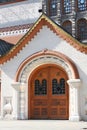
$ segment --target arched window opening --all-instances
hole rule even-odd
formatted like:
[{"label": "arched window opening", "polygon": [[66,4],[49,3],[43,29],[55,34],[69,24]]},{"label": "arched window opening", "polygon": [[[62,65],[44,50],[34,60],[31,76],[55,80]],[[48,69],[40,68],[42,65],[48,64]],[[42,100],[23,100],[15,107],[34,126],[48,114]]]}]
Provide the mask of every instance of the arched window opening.
[{"label": "arched window opening", "polygon": [[72,3],[71,2],[73,1],[67,0],[63,0],[61,1],[62,3],[61,2],[62,8],[62,12],[63,14],[67,14],[72,12]]},{"label": "arched window opening", "polygon": [[52,82],[52,94],[54,95],[65,94],[65,81],[62,77],[59,81],[57,79],[53,79]]},{"label": "arched window opening", "polygon": [[49,8],[49,12],[50,16],[56,16],[57,14],[57,0],[51,0],[50,3]]},{"label": "arched window opening", "polygon": [[87,21],[84,19],[80,19],[77,23],[77,36],[78,40],[86,40],[87,38]]},{"label": "arched window opening", "polygon": [[78,0],[78,11],[82,11],[87,10],[87,0]]},{"label": "arched window opening", "polygon": [[72,23],[69,21],[65,21],[62,25],[63,29],[69,33],[70,34],[72,34]]},{"label": "arched window opening", "polygon": [[60,80],[60,85],[62,93],[63,94],[65,94],[65,80],[66,79],[62,78]]},{"label": "arched window opening", "polygon": [[41,82],[37,79],[36,81],[35,79],[35,84],[34,89],[35,95],[46,95],[47,93],[47,80],[45,79],[41,80],[43,81]]}]

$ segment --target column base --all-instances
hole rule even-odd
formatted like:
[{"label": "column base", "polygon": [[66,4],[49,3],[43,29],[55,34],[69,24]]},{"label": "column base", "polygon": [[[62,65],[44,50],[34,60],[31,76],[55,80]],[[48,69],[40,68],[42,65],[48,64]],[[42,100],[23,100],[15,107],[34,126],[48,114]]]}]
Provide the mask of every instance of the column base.
[{"label": "column base", "polygon": [[80,121],[81,120],[80,116],[72,116],[68,118],[70,119],[68,120],[73,121]]},{"label": "column base", "polygon": [[19,120],[25,120],[25,116],[24,113],[20,113],[19,118]]}]

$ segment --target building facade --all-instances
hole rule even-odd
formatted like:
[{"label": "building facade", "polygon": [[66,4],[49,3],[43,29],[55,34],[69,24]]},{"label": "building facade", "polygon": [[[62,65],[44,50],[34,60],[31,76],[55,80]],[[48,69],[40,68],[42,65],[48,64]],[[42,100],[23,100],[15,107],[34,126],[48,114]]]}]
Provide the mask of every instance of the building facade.
[{"label": "building facade", "polygon": [[[73,23],[72,16],[70,19],[71,11],[72,13],[71,7],[74,11],[76,6],[71,6],[70,1],[67,0],[67,3],[62,2],[64,9],[62,6],[60,1],[46,1],[28,0],[23,1],[16,1],[16,3],[10,1],[11,3],[6,2],[1,4],[3,17],[1,22],[0,47],[0,97],[1,119],[19,119],[23,120],[30,119],[59,119],[75,121],[83,120],[87,121],[87,76],[87,47],[86,43],[86,39],[79,39],[81,40],[76,39],[77,30],[76,29],[77,22]],[[8,17],[6,22],[6,16],[4,10],[8,10]],[[10,19],[12,12],[14,16],[13,21]],[[63,16],[61,11],[65,11],[65,15]],[[22,16],[18,15],[21,13],[17,9],[21,10]],[[79,1],[84,4],[85,0]],[[72,1],[72,5],[75,5],[74,1]],[[80,13],[85,12],[86,10],[79,12]],[[42,11],[46,12],[46,14],[40,12]],[[84,34],[87,39],[86,33],[85,31]],[[66,9],[65,6],[69,6]],[[79,7],[81,5],[78,3]],[[42,9],[40,8],[42,4]],[[71,33],[69,32],[71,29]],[[66,25],[69,24],[70,26]],[[87,26],[87,20],[86,23]],[[72,28],[71,27],[72,22]],[[73,27],[74,23],[74,29]],[[84,31],[84,25],[83,28]]]},{"label": "building facade", "polygon": [[43,5],[42,3],[43,7],[42,5],[43,9],[43,13],[44,12],[50,17],[65,30],[70,34],[81,42],[85,44],[87,44],[87,0],[43,0]]}]

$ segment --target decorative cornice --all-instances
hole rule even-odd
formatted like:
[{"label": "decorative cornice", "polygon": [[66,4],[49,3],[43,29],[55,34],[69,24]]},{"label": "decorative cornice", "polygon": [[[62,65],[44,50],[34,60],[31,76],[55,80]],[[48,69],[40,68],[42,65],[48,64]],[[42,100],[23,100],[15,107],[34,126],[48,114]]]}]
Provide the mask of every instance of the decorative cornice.
[{"label": "decorative cornice", "polygon": [[8,32],[20,30],[28,29],[32,27],[34,23],[29,23],[31,24],[27,24],[21,25],[13,26],[2,28],[0,28],[0,33]]},{"label": "decorative cornice", "polygon": [[33,39],[31,38],[35,38],[34,37],[40,30],[43,26],[46,26],[60,37],[68,42],[68,44],[72,45],[72,46],[81,52],[85,53],[86,55],[87,53],[87,46],[82,44],[71,36],[71,35],[66,32],[60,27],[51,20],[44,14],[41,15],[41,16],[31,29],[24,35],[16,45],[16,46],[13,47],[9,53],[2,57],[0,57],[0,64],[4,64],[2,63],[6,62],[12,58],[19,53],[20,50],[23,50],[21,49]]}]

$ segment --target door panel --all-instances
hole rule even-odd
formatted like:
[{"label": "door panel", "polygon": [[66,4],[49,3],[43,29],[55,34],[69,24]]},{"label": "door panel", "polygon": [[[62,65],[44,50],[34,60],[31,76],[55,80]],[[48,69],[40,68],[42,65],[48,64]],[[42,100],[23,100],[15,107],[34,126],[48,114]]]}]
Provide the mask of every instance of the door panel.
[{"label": "door panel", "polygon": [[51,99],[50,102],[50,118],[55,119],[67,119],[68,117],[68,87],[66,83],[67,79],[66,73],[61,69],[57,68],[50,67],[50,76],[51,86],[51,90],[52,90],[50,94]]},{"label": "door panel", "polygon": [[68,119],[69,108],[68,105],[68,87],[66,83],[67,79],[67,76],[65,72],[60,68],[58,68],[54,66],[47,66],[37,70],[33,75],[31,80],[30,97],[30,118],[33,119]]},{"label": "door panel", "polygon": [[48,117],[48,93],[47,95],[48,89],[48,80],[47,82],[48,77],[48,73],[46,68],[42,68],[44,69],[37,71],[37,72],[34,76],[32,82],[31,92],[32,91],[31,99],[30,103],[31,101],[30,107],[31,105],[31,118],[38,119],[47,119]]}]

